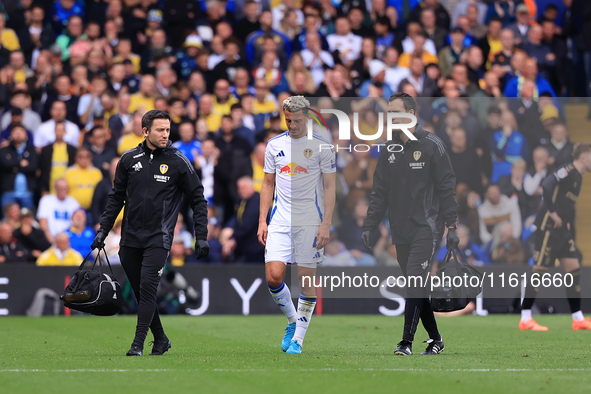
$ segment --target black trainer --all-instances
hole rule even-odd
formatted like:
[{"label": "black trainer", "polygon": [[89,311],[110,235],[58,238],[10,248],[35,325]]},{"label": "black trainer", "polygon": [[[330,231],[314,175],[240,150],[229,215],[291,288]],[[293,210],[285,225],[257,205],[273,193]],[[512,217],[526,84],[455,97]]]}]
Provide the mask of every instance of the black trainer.
[{"label": "black trainer", "polygon": [[171,343],[169,339],[165,336],[162,340],[158,341],[153,341],[148,344],[153,344],[153,348],[151,353],[149,354],[152,356],[162,355],[166,352],[171,348]]},{"label": "black trainer", "polygon": [[396,355],[400,355],[405,356],[412,355],[412,343],[411,341],[401,340],[397,345],[397,347],[394,354]]},{"label": "black trainer", "polygon": [[135,345],[132,345],[130,349],[126,354],[128,356],[142,356],[143,354],[143,347]]},{"label": "black trainer", "polygon": [[428,345],[425,351],[419,354],[424,355],[435,355],[441,353],[444,349],[444,342],[441,340],[428,339],[430,340],[424,341],[422,342],[424,343],[428,343]]}]

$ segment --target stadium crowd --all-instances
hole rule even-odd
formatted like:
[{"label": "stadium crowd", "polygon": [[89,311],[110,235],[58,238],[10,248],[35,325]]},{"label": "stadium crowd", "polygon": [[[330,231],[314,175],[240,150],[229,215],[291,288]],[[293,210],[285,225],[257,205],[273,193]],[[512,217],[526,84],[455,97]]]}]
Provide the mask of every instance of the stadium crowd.
[{"label": "stadium crowd", "polygon": [[[527,264],[532,252],[530,237],[535,214],[542,200],[540,183],[545,176],[573,159],[560,97],[591,97],[591,2],[584,0],[344,0],[340,1],[262,0],[257,1],[133,0],[19,0],[0,3],[0,186],[3,221],[0,225],[0,263],[31,262],[40,265],[77,265],[88,252],[111,186],[119,156],[142,141],[141,116],[148,109],[168,110],[172,119],[170,140],[197,168],[209,203],[209,242],[212,248],[206,263],[241,262],[262,264],[264,250],[256,239],[266,141],[287,129],[280,105],[288,95],[309,96],[317,108],[343,107],[360,113],[359,129],[365,134],[375,134],[383,99],[400,90],[417,98],[419,122],[446,143],[457,179],[457,198],[460,205],[460,246],[472,264]],[[325,265],[396,265],[396,251],[389,241],[386,224],[373,236],[374,254],[367,253],[360,240],[378,154],[376,148],[364,153],[345,148],[337,150],[337,207],[331,239],[325,250]],[[185,204],[180,215],[170,258],[172,265],[195,263],[191,217]],[[326,116],[330,130],[316,130],[338,146],[352,143],[339,140],[336,119]],[[107,253],[116,262],[121,224],[120,220],[107,239]]]}]

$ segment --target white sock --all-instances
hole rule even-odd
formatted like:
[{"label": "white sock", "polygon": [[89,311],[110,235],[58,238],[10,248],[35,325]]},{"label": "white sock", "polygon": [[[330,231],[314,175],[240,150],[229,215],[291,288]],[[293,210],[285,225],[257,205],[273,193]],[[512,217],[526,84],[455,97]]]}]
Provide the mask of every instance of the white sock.
[{"label": "white sock", "polygon": [[574,313],[572,313],[572,316],[573,320],[577,321],[581,321],[584,320],[584,316],[582,312],[583,311],[578,311]]},{"label": "white sock", "polygon": [[298,341],[300,345],[303,345],[304,338],[312,316],[316,303],[317,296],[307,296],[301,293],[298,302],[296,329],[294,336],[294,338]]},{"label": "white sock", "polygon": [[289,288],[283,281],[280,286],[276,288],[269,287],[269,290],[274,300],[279,307],[287,318],[289,323],[294,323],[297,319],[297,313],[294,304],[292,300],[291,294]]},{"label": "white sock", "polygon": [[521,320],[525,322],[526,321],[532,318],[532,314],[531,309],[523,309],[521,312]]}]

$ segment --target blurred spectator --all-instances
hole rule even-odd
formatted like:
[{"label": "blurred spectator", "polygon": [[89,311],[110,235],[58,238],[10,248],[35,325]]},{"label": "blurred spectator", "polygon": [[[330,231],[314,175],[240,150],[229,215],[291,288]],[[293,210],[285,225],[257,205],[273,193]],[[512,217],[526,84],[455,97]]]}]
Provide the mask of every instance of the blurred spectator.
[{"label": "blurred spectator", "polygon": [[[489,2],[488,10],[486,16],[485,23],[489,24],[488,23],[492,18],[496,17],[500,18],[503,22],[503,26],[505,27],[514,22],[516,9],[515,8],[515,3],[511,0],[494,0],[493,2]],[[529,12],[529,10],[526,11]]]},{"label": "blurred spectator", "polygon": [[130,95],[126,93],[120,93],[116,107],[119,111],[110,117],[108,122],[108,126],[111,132],[111,138],[116,144],[118,140],[121,136],[124,128],[132,118],[132,114],[128,111],[130,104]]},{"label": "blurred spectator", "polygon": [[[518,128],[527,140],[530,149],[534,149],[542,143],[546,141],[549,137],[548,132],[544,130],[541,120],[540,111],[537,100],[534,100],[534,96],[536,87],[533,81],[525,80],[522,86],[520,99],[513,99],[509,101],[509,107],[514,114],[518,123]],[[557,109],[555,114],[558,115]]]},{"label": "blurred spectator", "polygon": [[477,20],[479,24],[485,24],[485,19],[487,15],[488,10],[487,6],[483,1],[477,0],[460,0],[453,9],[453,14],[451,23],[452,27],[456,25],[458,17],[467,14],[468,7],[473,5],[477,6],[478,16]]},{"label": "blurred spectator", "polygon": [[50,95],[43,106],[42,120],[46,121],[54,117],[51,112],[54,102],[59,101],[63,102],[66,106],[64,117],[66,119],[78,126],[81,122],[77,113],[78,108],[79,98],[76,94],[72,94],[73,90],[70,77],[66,74],[62,74],[57,77],[54,84],[55,94]]},{"label": "blurred spectator", "polygon": [[435,97],[439,89],[435,81],[425,75],[424,71],[425,69],[422,59],[414,56],[411,60],[409,65],[410,75],[402,80],[399,86],[403,86],[404,84],[409,83],[413,85],[419,97]]},{"label": "blurred spectator", "polygon": [[522,227],[521,222],[521,215],[517,203],[506,196],[501,194],[499,186],[495,184],[489,185],[485,194],[486,199],[483,204],[478,207],[478,212],[480,219],[480,239],[484,245],[488,245],[493,239],[493,234],[498,226],[502,223],[509,221],[512,225],[512,233],[514,238],[519,239],[521,234]]},{"label": "blurred spectator", "polygon": [[13,230],[17,229],[20,225],[20,205],[16,202],[9,202],[3,205],[3,210],[4,218],[2,221],[9,224]]},{"label": "blurred spectator", "polygon": [[71,224],[71,218],[74,211],[80,207],[78,201],[72,197],[68,195],[69,189],[68,183],[65,179],[61,178],[55,182],[55,194],[48,194],[42,197],[39,203],[39,207],[37,211],[37,216],[40,227],[44,232],[49,242],[53,242],[55,235],[68,229]]},{"label": "blurred spectator", "polygon": [[329,240],[324,250],[324,259],[322,263],[323,266],[332,266],[347,267],[351,267],[356,265],[356,260],[353,256],[351,252],[342,247],[340,242],[336,239],[331,239],[333,240]]},{"label": "blurred spectator", "polygon": [[22,125],[16,125],[12,127],[10,138],[10,144],[0,150],[0,156],[1,190],[3,190],[1,202],[2,206],[9,202],[18,201],[21,207],[32,209],[34,203],[33,199],[38,187],[38,181],[36,173],[39,163],[38,155],[32,144],[27,138],[27,133],[25,129]]},{"label": "blurred spectator", "polygon": [[116,156],[116,151],[107,145],[107,130],[99,125],[91,129],[88,133],[88,144],[87,146],[90,150],[92,154],[92,165],[100,170],[103,175],[103,177],[108,178],[108,176],[112,159]]},{"label": "blurred spectator", "polygon": [[420,18],[423,10],[427,9],[431,9],[435,13],[437,21],[437,25],[443,29],[449,30],[450,26],[450,17],[447,11],[443,6],[438,0],[423,0],[410,14],[408,18],[411,21],[419,22]]},{"label": "blurred spectator", "polygon": [[195,135],[195,127],[193,123],[189,121],[183,121],[179,126],[179,135],[180,139],[172,144],[173,146],[183,153],[191,163],[195,163],[200,155],[202,154],[201,149],[201,142],[196,140]]},{"label": "blurred spectator", "polygon": [[537,212],[542,200],[543,190],[541,186],[541,183],[548,174],[549,156],[547,149],[543,146],[539,146],[533,150],[533,165],[526,174],[524,180],[524,191],[529,196],[528,209],[525,216],[528,216]]},{"label": "blurred spectator", "polygon": [[495,231],[497,234],[493,243],[492,254],[492,261],[497,264],[521,265],[525,263],[525,251],[518,237],[514,236],[515,232],[511,223],[503,221]]},{"label": "blurred spectator", "polygon": [[448,152],[453,170],[456,176],[456,184],[464,183],[472,190],[478,193],[482,193],[482,179],[478,156],[474,148],[468,147],[467,142],[466,133],[464,129],[457,127],[451,130],[452,133],[450,137],[451,148]]},{"label": "blurred spectator", "polygon": [[245,176],[237,180],[237,189],[240,200],[239,206],[236,215],[236,221],[232,237],[229,241],[229,248],[233,250],[235,262],[252,263],[259,263],[264,261],[264,257],[265,247],[258,242],[257,237],[257,233],[259,213],[260,197],[259,193],[255,191],[253,181],[251,177]]},{"label": "blurred spectator", "polygon": [[[97,185],[94,190],[91,206],[89,212],[89,218],[88,222],[93,226],[97,226],[106,207],[108,196],[113,187],[113,183],[117,166],[119,162],[119,157],[113,157],[110,162],[108,173]],[[118,220],[122,217],[123,209],[117,219]]]},{"label": "blurred spectator", "polygon": [[279,67],[281,65],[278,61],[276,53],[271,51],[265,51],[262,56],[261,64],[253,70],[253,76],[255,80],[262,79],[269,83],[273,94],[277,95],[281,92],[289,90],[289,87],[285,76]]},{"label": "blurred spectator", "polygon": [[437,55],[430,52],[426,50],[425,45],[427,38],[427,34],[423,31],[416,33],[413,39],[413,51],[409,52],[405,52],[401,54],[397,64],[401,67],[410,67],[410,62],[413,57],[416,57],[422,60],[424,64],[429,64],[433,63],[437,64],[439,61]]},{"label": "blurred spectator", "polygon": [[172,54],[172,48],[167,45],[167,35],[165,31],[159,28],[154,31],[149,39],[149,43],[141,56],[140,66],[143,73],[155,74],[157,66],[156,62],[163,58],[169,58]]},{"label": "blurred spectator", "polygon": [[545,45],[548,46],[552,54],[556,56],[554,72],[551,75],[550,82],[557,94],[561,96],[565,95],[567,86],[570,81],[568,68],[569,62],[568,51],[566,43],[560,38],[557,36],[556,31],[557,27],[554,21],[549,19],[544,18],[541,22],[542,32],[542,38],[541,45]]},{"label": "blurred spectator", "polygon": [[[495,35],[498,40],[498,34],[502,27],[502,21],[498,18],[494,18],[489,21],[488,27],[480,22],[479,8],[474,4],[470,4],[467,9],[466,14],[466,19],[468,23],[468,28],[467,32],[477,41],[484,39],[487,34],[491,30],[489,36],[497,34]],[[492,32],[496,30],[496,33]]]},{"label": "blurred spectator", "polygon": [[502,112],[500,125],[501,129],[494,133],[490,141],[493,162],[491,182],[496,183],[501,176],[509,175],[511,171],[511,164],[518,159],[526,160],[529,156],[529,148],[527,142],[521,133],[515,130],[516,126],[514,115],[507,110]]},{"label": "blurred spectator", "polygon": [[119,40],[116,46],[117,55],[111,60],[115,63],[121,63],[125,65],[125,60],[128,60],[130,62],[131,68],[133,74],[140,74],[141,70],[141,56],[132,52],[132,47],[131,38],[123,36],[119,38]]},{"label": "blurred spectator", "polygon": [[6,18],[4,13],[0,12],[0,41],[5,49],[12,52],[21,49],[21,45],[18,37],[14,30],[10,28],[6,27]]},{"label": "blurred spectator", "polygon": [[[57,37],[56,42],[57,46],[61,49],[61,58],[62,62],[67,62],[70,58],[70,47],[78,40],[85,40],[85,37],[83,35],[83,21],[81,17],[77,15],[73,15],[68,18],[65,31]],[[73,0],[61,0],[64,1],[68,1],[73,2]]]},{"label": "blurred spectator", "polygon": [[213,78],[218,79],[226,79],[232,84],[234,84],[234,80],[238,68],[246,68],[247,66],[246,62],[240,57],[240,42],[232,37],[224,40],[223,42],[225,54],[225,58],[213,69],[212,74]]},{"label": "blurred spectator", "polygon": [[52,15],[52,21],[53,25],[57,32],[61,32],[62,29],[69,24],[70,18],[73,16],[84,16],[84,11],[81,6],[77,4],[75,0],[58,0],[54,3],[54,7]]},{"label": "blurred spectator", "polygon": [[572,162],[573,145],[568,136],[568,132],[564,123],[556,122],[550,128],[551,138],[543,145],[548,151],[550,156],[549,161],[550,167],[549,171],[551,172],[555,171],[561,167]]},{"label": "blurred spectator", "polygon": [[519,46],[527,55],[536,61],[540,75],[544,77],[548,81],[553,81],[556,70],[556,54],[552,53],[551,48],[542,42],[543,36],[542,26],[538,25],[532,25],[528,32],[528,37],[526,41],[522,42]]},{"label": "blurred spectator", "polygon": [[[417,34],[425,33],[422,27],[418,22],[409,22],[407,26],[407,35],[401,42],[398,46],[398,40],[394,42],[393,47],[401,53],[411,53],[415,51],[415,45],[414,41]],[[427,38],[424,44],[423,49],[433,55],[437,55],[437,49],[433,41],[429,38]]]},{"label": "blurred spectator", "polygon": [[437,21],[435,13],[432,9],[426,9],[422,10],[420,22],[428,37],[435,45],[437,51],[439,51],[446,45],[447,33],[448,30],[437,25]]},{"label": "blurred spectator", "polygon": [[[322,49],[319,36],[313,32],[311,32],[306,34],[306,48],[302,50],[301,55],[304,66],[309,69],[316,87],[324,80],[324,72],[327,67],[330,68],[334,67],[334,62],[333,58],[329,52]],[[361,40],[359,44],[361,48]]]},{"label": "blurred spectator", "polygon": [[118,143],[117,154],[121,155],[125,152],[135,147],[141,143],[144,139],[143,131],[142,126],[142,119],[143,113],[139,111],[134,113],[131,121],[127,123],[123,130],[123,134]]},{"label": "blurred spectator", "polygon": [[[31,96],[27,91],[22,90],[18,90],[11,93],[10,104],[12,111],[19,109],[22,111],[22,119],[20,122],[29,132],[36,132],[41,124],[41,118],[37,112],[33,111],[31,107],[32,103]],[[13,123],[12,119],[12,112],[10,111],[5,111],[1,118],[0,128],[3,132]],[[0,139],[4,138],[7,139],[3,134]]]},{"label": "blurred spectator", "polygon": [[142,114],[146,112],[154,109],[154,100],[157,93],[156,82],[154,76],[149,74],[145,74],[141,79],[139,86],[139,91],[136,93],[131,95],[128,109],[129,113],[133,113],[139,110]]},{"label": "blurred spectator", "polygon": [[388,85],[393,92],[398,90],[402,80],[410,76],[411,73],[409,68],[399,66],[398,63],[399,57],[399,53],[397,49],[393,48],[388,48],[383,58],[383,62],[387,65],[386,72],[384,78],[384,82]]},{"label": "blurred spectator", "polygon": [[367,199],[373,188],[373,177],[377,163],[377,159],[370,156],[370,152],[353,151],[353,159],[342,171],[344,177],[346,182],[349,187],[349,191],[347,197],[346,204],[349,210],[353,210],[357,202],[361,199]]},{"label": "blurred spectator", "polygon": [[[380,88],[382,91],[381,97],[387,98],[391,96],[393,93],[389,85],[385,82],[387,67],[385,63],[376,59],[369,62],[369,66],[370,80],[363,82],[359,89],[358,97],[376,97],[376,95],[370,95],[370,85],[374,85]],[[338,97],[340,96],[331,95],[331,97]],[[333,74],[333,78],[338,77]]]},{"label": "blurred spectator", "polygon": [[[507,27],[513,31],[514,35],[514,40],[515,46],[525,42],[530,28],[530,24],[529,9],[526,4],[519,4],[516,8],[515,14],[516,16],[516,21],[507,26],[507,23],[503,23],[503,27]],[[506,22],[506,17],[502,19]]]},{"label": "blurred spectator", "polygon": [[536,60],[528,57],[524,62],[522,72],[520,76],[516,76],[509,80],[505,88],[504,93],[505,97],[520,97],[521,92],[519,88],[524,84],[525,80],[532,80],[536,85],[533,98],[536,98],[543,93],[550,93],[552,97],[556,97],[555,93],[547,80],[539,74]]},{"label": "blurred spectator", "polygon": [[513,162],[510,175],[503,176],[499,179],[498,184],[501,193],[504,195],[509,197],[517,203],[520,208],[523,218],[527,216],[528,195],[525,193],[524,186],[524,181],[527,170],[527,163],[523,160],[518,160]]},{"label": "blurred spectator", "polygon": [[245,45],[246,57],[246,61],[250,64],[257,63],[257,60],[260,60],[262,55],[265,38],[269,37],[277,44],[278,52],[278,57],[282,57],[289,58],[291,54],[290,41],[286,35],[272,28],[273,22],[273,16],[272,12],[268,10],[263,10],[259,17],[260,29],[247,36]]},{"label": "blurred spectator", "polygon": [[42,253],[36,261],[37,266],[76,266],[81,264],[83,260],[83,256],[78,252],[71,248],[68,234],[64,232],[61,232],[56,235],[54,245]]},{"label": "blurred spectator", "polygon": [[465,32],[462,28],[456,27],[452,29],[450,34],[451,38],[451,42],[450,46],[443,48],[438,55],[439,59],[438,63],[441,71],[441,75],[448,77],[451,75],[453,66],[462,61],[467,57],[468,49],[464,45]]},{"label": "blurred spectator", "polygon": [[[35,133],[34,138],[34,144],[36,148],[40,149],[55,142],[57,138],[56,128],[64,127],[64,133],[62,137],[64,141],[73,146],[76,147],[78,146],[80,131],[76,124],[66,119],[66,104],[62,101],[55,101],[52,105],[50,113],[51,115],[51,119],[41,124]],[[60,124],[64,126],[59,126]]]},{"label": "blurred spectator", "polygon": [[[338,237],[352,254],[356,260],[356,265],[361,266],[372,266],[376,265],[376,261],[373,255],[369,254],[366,250],[361,241],[361,235],[363,231],[363,222],[367,216],[368,202],[366,199],[360,199],[355,204],[353,211],[353,216],[343,220],[338,230]],[[380,236],[379,232],[375,232],[370,240],[370,244],[373,248],[377,242]]]},{"label": "blurred spectator", "polygon": [[91,92],[87,93],[79,98],[77,109],[77,113],[79,117],[80,121],[84,128],[90,129],[92,127],[94,114],[102,113],[104,110],[100,98],[107,88],[108,87],[107,82],[101,75],[97,74],[92,78],[91,85]]},{"label": "blurred spectator", "polygon": [[39,178],[42,193],[48,192],[52,194],[55,192],[54,187],[56,181],[64,176],[68,167],[75,163],[76,147],[64,141],[66,130],[66,122],[56,122],[54,132],[55,140],[42,148],[39,159],[40,174]]},{"label": "blurred spectator", "polygon": [[[490,22],[488,30],[485,28],[483,36],[479,40],[478,45],[482,51],[482,53],[487,70],[490,69],[491,63],[494,59],[494,56],[502,51],[503,47],[501,40],[502,24],[499,19],[494,19]],[[475,7],[470,8],[474,9]]]},{"label": "blurred spectator", "polygon": [[39,224],[35,220],[33,212],[30,209],[24,208],[20,212],[20,227],[14,230],[13,233],[14,238],[20,242],[29,253],[28,258],[28,262],[34,262],[41,254],[44,251],[51,247],[51,243],[47,239],[43,231],[39,228]]},{"label": "blurred spectator", "polygon": [[360,55],[362,41],[362,37],[356,35],[351,32],[351,26],[349,20],[343,16],[336,17],[335,26],[335,33],[327,36],[327,41],[329,45],[329,50],[335,57],[339,59],[341,63],[347,67],[351,67],[355,60],[357,60]]},{"label": "blurred spectator", "polygon": [[260,29],[260,25],[258,17],[259,13],[259,3],[253,0],[241,1],[240,0],[236,2],[236,18],[239,18],[239,2],[244,4],[242,8],[243,18],[239,20],[234,26],[235,37],[239,38],[244,43],[249,35]]},{"label": "blurred spectator", "polygon": [[103,179],[102,171],[92,165],[92,152],[87,147],[82,147],[78,149],[75,158],[75,164],[67,169],[64,177],[68,183],[70,196],[77,200],[80,205],[85,209],[89,209],[92,202],[92,197],[97,184]]},{"label": "blurred spectator", "polygon": [[[316,97],[330,97],[334,98],[343,97],[354,97],[356,96],[354,91],[346,76],[346,69],[339,65],[335,69],[328,72],[325,75],[324,83],[321,84],[316,92]],[[383,68],[380,64],[384,64],[378,60],[373,60],[374,64],[370,62],[370,75],[377,80],[383,80],[385,74],[378,72],[376,75],[376,72]],[[365,81],[361,86],[359,90],[359,97],[365,97],[368,93],[367,88],[371,81]],[[377,65],[376,69],[371,69]]]},{"label": "blurred spectator", "polygon": [[477,208],[482,204],[480,197],[476,192],[470,191],[466,184],[458,184],[456,188],[456,194],[459,207],[458,213],[459,223],[467,226],[475,240],[479,240],[479,233],[480,221]]},{"label": "blurred spectator", "polygon": [[13,236],[13,231],[8,223],[0,223],[0,263],[24,263],[28,261],[30,253],[22,243]]},{"label": "blurred spectator", "polygon": [[86,211],[82,209],[78,209],[72,213],[72,223],[70,228],[65,232],[69,237],[71,248],[75,250],[83,256],[86,256],[91,251],[90,247],[95,237],[95,231],[88,225]]},{"label": "blurred spectator", "polygon": [[223,219],[224,224],[233,216],[235,207],[240,201],[237,190],[237,180],[243,176],[247,175],[252,176],[252,168],[250,164],[250,155],[252,151],[252,147],[248,141],[242,137],[235,135],[231,116],[225,114],[222,118],[221,134],[215,138],[215,144],[220,152],[218,162],[215,168],[214,175],[214,200],[217,205],[223,208]]},{"label": "blurred spectator", "polygon": [[377,59],[382,59],[385,53],[386,49],[394,45],[395,35],[391,30],[389,21],[387,17],[384,16],[379,18],[375,22],[374,26],[375,40],[370,36],[363,39],[370,39],[375,45],[375,49]]},{"label": "blurred spectator", "polygon": [[491,70],[497,74],[502,81],[504,81],[507,74],[512,72],[511,65],[512,57],[516,50],[514,46],[514,35],[511,29],[503,29],[500,34],[501,50],[492,56],[492,60],[490,60],[490,53],[489,56]]}]

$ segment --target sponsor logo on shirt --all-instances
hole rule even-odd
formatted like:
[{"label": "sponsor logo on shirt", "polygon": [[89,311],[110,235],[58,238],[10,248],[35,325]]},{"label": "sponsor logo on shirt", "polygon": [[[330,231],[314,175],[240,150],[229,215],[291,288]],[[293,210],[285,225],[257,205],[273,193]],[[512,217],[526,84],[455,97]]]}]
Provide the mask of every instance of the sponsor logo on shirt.
[{"label": "sponsor logo on shirt", "polygon": [[303,173],[308,174],[308,169],[301,166],[294,162],[292,162],[287,165],[281,168],[279,172],[279,174],[284,174],[284,173],[289,175],[292,176]]},{"label": "sponsor logo on shirt", "polygon": [[164,164],[160,165],[160,170],[161,174],[164,174],[168,171],[169,167],[167,164]]},{"label": "sponsor logo on shirt", "polygon": [[157,175],[155,173],[154,178],[155,180],[159,182],[162,182],[167,183],[170,178],[169,176]]},{"label": "sponsor logo on shirt", "polygon": [[141,170],[143,167],[141,163],[142,162],[137,162],[137,163],[132,166],[132,167],[136,172]]}]

